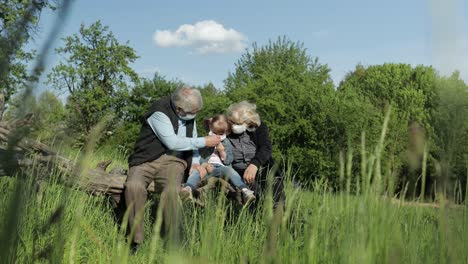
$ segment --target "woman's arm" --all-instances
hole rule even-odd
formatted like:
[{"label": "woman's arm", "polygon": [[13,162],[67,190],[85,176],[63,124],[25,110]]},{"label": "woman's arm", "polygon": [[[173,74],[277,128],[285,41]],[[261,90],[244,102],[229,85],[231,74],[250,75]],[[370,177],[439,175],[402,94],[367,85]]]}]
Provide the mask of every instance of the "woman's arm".
[{"label": "woman's arm", "polygon": [[272,156],[272,148],[270,139],[267,126],[263,123],[257,128],[257,130],[252,133],[256,133],[252,136],[256,137],[256,146],[257,148],[256,153],[254,157],[251,161],[251,164],[255,165],[258,168],[267,164],[271,158]]}]

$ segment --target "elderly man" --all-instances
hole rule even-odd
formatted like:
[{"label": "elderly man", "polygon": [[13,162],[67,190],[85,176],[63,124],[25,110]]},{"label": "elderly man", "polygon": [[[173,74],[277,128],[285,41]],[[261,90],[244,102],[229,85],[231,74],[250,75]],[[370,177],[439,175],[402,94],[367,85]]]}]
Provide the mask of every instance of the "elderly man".
[{"label": "elderly man", "polygon": [[154,102],[141,119],[142,125],[139,136],[136,141],[133,154],[129,158],[129,171],[125,187],[125,198],[127,207],[129,211],[129,226],[134,229],[133,242],[135,246],[142,243],[144,238],[143,210],[147,199],[147,188],[151,182],[155,181],[155,189],[162,193],[159,206],[164,206],[164,210],[166,225],[178,220],[166,218],[177,211],[177,193],[182,183],[187,165],[191,164],[191,170],[196,169],[202,174],[207,173],[200,166],[198,149],[206,146],[213,147],[220,143],[220,136],[197,137],[197,132],[195,120],[196,113],[202,109],[202,98],[199,90],[184,86],[179,88],[169,97],[164,97]]}]

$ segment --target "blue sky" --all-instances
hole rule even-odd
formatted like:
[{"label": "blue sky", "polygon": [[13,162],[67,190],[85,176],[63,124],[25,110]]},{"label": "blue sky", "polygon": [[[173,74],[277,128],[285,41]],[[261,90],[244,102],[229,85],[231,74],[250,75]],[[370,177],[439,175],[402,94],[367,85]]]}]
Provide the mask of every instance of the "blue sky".
[{"label": "blue sky", "polygon": [[[223,88],[223,82],[244,50],[256,42],[261,45],[280,36],[286,36],[292,40],[302,42],[310,55],[331,68],[331,76],[336,84],[359,63],[367,65],[395,62],[432,65],[443,72],[449,72],[456,68],[460,70],[464,79],[468,81],[468,54],[467,21],[465,17],[468,12],[467,6],[461,1],[441,0],[401,0],[379,1],[374,0],[282,1],[207,1],[179,1],[78,0],[74,2],[61,33],[61,38],[77,32],[81,23],[88,25],[100,19],[122,43],[128,41],[140,57],[133,65],[133,69],[143,76],[151,77],[155,70],[169,79],[177,78],[189,84],[200,85],[212,82],[218,88]],[[37,49],[49,31],[56,14],[46,11],[41,18],[41,29],[30,46]],[[51,53],[48,65],[52,66],[58,63],[60,58]],[[63,43],[59,40],[54,44],[58,46]],[[160,32],[155,40],[156,31]]]}]

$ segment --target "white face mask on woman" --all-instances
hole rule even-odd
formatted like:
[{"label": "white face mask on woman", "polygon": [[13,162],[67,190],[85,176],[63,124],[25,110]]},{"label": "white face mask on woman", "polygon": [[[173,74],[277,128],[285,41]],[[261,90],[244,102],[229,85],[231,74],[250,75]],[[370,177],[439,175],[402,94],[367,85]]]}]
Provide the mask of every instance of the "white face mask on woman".
[{"label": "white face mask on woman", "polygon": [[241,134],[246,131],[246,126],[242,124],[243,125],[237,125],[233,124],[232,127],[232,129],[233,133],[237,134]]}]

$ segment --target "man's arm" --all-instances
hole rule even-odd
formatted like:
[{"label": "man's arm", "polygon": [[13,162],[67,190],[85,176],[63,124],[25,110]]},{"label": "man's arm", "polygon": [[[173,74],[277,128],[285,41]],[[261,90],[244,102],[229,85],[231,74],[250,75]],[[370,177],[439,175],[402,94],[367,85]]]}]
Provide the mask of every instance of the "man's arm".
[{"label": "man's arm", "polygon": [[[154,112],[147,120],[147,121],[152,130],[165,146],[171,150],[179,151],[196,150],[198,153],[198,148],[201,148],[205,146],[205,139],[202,137],[199,139],[195,133],[192,138],[187,137],[183,136],[179,136],[175,134],[174,129],[170,120],[164,113],[160,112]],[[195,127],[194,123],[194,131],[196,131]]]},{"label": "man's arm", "polygon": [[[200,155],[198,149],[194,149],[193,152],[192,161],[192,165],[195,164],[200,164]],[[193,134],[193,138],[197,138],[198,136],[196,125],[196,122],[194,121],[192,136]]]}]

